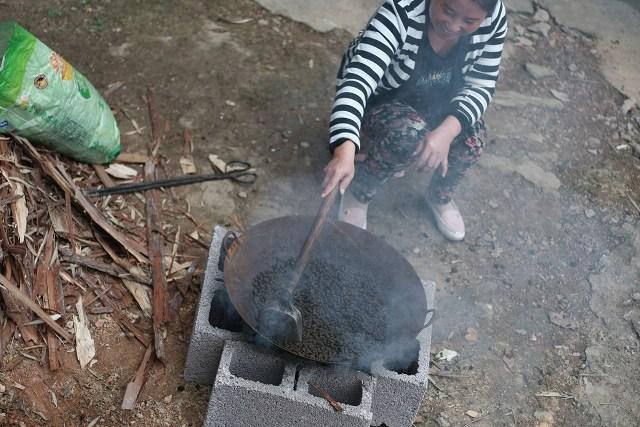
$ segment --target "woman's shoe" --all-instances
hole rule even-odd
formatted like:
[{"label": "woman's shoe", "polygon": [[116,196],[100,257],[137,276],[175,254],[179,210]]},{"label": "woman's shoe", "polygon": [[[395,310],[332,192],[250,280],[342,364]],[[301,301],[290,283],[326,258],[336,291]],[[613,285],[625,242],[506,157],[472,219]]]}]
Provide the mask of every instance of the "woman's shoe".
[{"label": "woman's shoe", "polygon": [[351,192],[347,190],[341,198],[339,208],[338,219],[341,221],[346,222],[362,229],[366,231],[367,225],[367,219],[368,203],[363,203],[356,199]]},{"label": "woman's shoe", "polygon": [[451,200],[449,203],[443,204],[438,204],[427,200],[427,202],[432,212],[439,230],[447,239],[454,241],[460,241],[464,239],[465,235],[465,227],[463,219],[460,212],[455,203]]}]

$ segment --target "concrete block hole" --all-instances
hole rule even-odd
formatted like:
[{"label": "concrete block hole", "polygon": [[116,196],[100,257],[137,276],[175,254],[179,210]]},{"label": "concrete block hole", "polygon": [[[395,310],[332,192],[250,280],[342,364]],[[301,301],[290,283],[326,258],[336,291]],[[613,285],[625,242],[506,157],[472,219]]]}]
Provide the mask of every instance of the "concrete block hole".
[{"label": "concrete block hole", "polygon": [[406,352],[402,354],[393,355],[385,359],[383,363],[384,368],[399,374],[410,375],[415,375],[418,373],[419,363],[419,359],[420,343],[416,339],[408,348]]},{"label": "concrete block hole", "polygon": [[310,383],[325,391],[337,401],[344,404],[354,406],[359,406],[362,400],[363,391],[362,388],[362,382],[355,373],[340,372],[335,374],[331,374],[321,373],[311,376],[311,378],[307,383],[308,393],[316,397],[323,398],[323,395],[314,387]]},{"label": "concrete block hole", "polygon": [[282,383],[285,367],[285,361],[261,349],[256,348],[251,351],[236,351],[233,355],[229,366],[229,370],[231,374],[237,377],[260,383],[278,386]]},{"label": "concrete block hole", "polygon": [[233,332],[241,332],[244,328],[244,322],[233,306],[230,300],[227,292],[223,285],[214,291],[208,319],[211,326]]}]

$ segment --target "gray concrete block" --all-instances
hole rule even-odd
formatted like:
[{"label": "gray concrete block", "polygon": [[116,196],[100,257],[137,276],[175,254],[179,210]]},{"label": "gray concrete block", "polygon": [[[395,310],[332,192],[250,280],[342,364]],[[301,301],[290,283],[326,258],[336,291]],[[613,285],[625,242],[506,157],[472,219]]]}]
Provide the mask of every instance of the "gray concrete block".
[{"label": "gray concrete block", "polygon": [[241,332],[236,332],[212,325],[209,321],[212,300],[215,292],[223,287],[223,272],[218,269],[218,262],[222,241],[227,231],[224,227],[216,226],[213,232],[206,270],[198,304],[189,347],[186,360],[184,376],[187,381],[210,385],[213,384],[218,367],[225,340],[245,340],[246,335]]},{"label": "gray concrete block", "polygon": [[[273,427],[323,426],[348,427],[353,426],[370,427],[372,417],[371,408],[375,379],[365,374],[347,370],[336,370],[311,363],[299,366],[300,360],[243,342],[229,340],[225,345],[212,391],[205,427],[243,427],[252,426]],[[312,381],[342,401],[343,412],[337,412],[306,383]]]},{"label": "gray concrete block", "polygon": [[[412,426],[415,417],[427,390],[431,343],[432,326],[429,326],[418,335],[416,345],[415,363],[400,372],[386,365],[384,361],[377,361],[372,366],[372,374],[376,379],[376,387],[374,392],[372,409],[373,415],[372,425],[379,426],[383,424],[389,427],[403,427]],[[423,282],[429,310],[434,308],[435,282]]]}]

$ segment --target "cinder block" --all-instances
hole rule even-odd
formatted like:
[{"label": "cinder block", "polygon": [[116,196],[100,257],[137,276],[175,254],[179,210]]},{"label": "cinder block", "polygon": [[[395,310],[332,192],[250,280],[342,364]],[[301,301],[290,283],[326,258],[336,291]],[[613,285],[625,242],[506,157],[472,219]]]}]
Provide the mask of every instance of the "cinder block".
[{"label": "cinder block", "polygon": [[[340,371],[310,363],[299,366],[300,360],[244,342],[226,341],[211,396],[205,427],[245,427],[250,426],[275,427],[322,426],[333,427],[369,427],[372,419],[371,406],[375,379],[365,374],[344,369]],[[337,412],[307,384],[310,380],[340,401],[344,411]]]},{"label": "cinder block", "polygon": [[225,340],[246,340],[247,335],[242,332],[241,328],[222,327],[223,322],[211,324],[210,320],[217,316],[212,316],[212,301],[215,293],[224,289],[223,272],[219,269],[218,262],[220,255],[222,241],[227,231],[224,227],[216,226],[213,232],[211,246],[209,252],[207,265],[199,300],[186,361],[184,376],[187,381],[210,385],[213,384],[218,367]]},{"label": "cinder block", "polygon": [[[372,374],[376,379],[376,387],[374,392],[372,409],[373,415],[372,425],[376,426],[385,425],[389,427],[405,427],[412,426],[415,417],[427,390],[432,330],[432,325],[419,333],[416,341],[415,356],[412,363],[407,366],[399,367],[393,367],[382,361],[375,362],[372,366]],[[433,309],[435,289],[435,282],[423,282],[429,308]]]}]

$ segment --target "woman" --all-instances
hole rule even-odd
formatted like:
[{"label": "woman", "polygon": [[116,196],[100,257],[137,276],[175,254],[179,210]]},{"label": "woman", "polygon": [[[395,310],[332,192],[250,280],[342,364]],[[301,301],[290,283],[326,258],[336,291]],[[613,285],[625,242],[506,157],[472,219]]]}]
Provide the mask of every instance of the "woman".
[{"label": "woman", "polygon": [[[333,156],[326,168],[322,196],[326,196],[338,185],[342,194],[339,218],[365,229],[368,204],[388,179],[400,173],[414,163],[420,170],[436,170],[425,196],[440,230],[449,240],[463,240],[465,233],[463,218],[451,197],[466,169],[478,159],[483,144],[478,135],[484,129],[481,117],[490,103],[498,76],[501,54],[507,30],[506,10],[501,0],[386,0],[345,53],[338,75],[337,90],[331,117],[330,146]],[[366,156],[356,164],[356,155],[361,149],[361,133]]]}]

